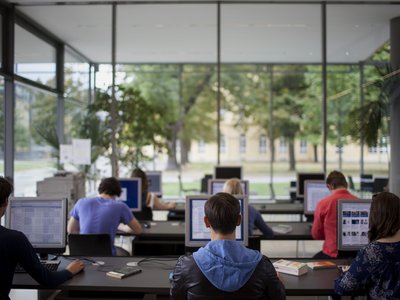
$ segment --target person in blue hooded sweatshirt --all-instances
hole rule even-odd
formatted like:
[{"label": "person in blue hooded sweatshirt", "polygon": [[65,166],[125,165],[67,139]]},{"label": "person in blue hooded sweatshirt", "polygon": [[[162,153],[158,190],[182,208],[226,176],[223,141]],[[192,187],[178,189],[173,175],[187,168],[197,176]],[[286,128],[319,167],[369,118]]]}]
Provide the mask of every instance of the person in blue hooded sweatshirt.
[{"label": "person in blue hooded sweatshirt", "polygon": [[233,196],[227,193],[219,193],[209,198],[205,205],[205,213],[204,222],[206,227],[210,228],[211,234],[211,241],[204,247],[190,255],[181,256],[178,260],[174,271],[170,293],[172,299],[228,299],[232,300],[239,299],[243,300],[250,299],[271,299],[276,300],[285,299],[285,290],[270,260],[259,252],[245,247],[235,240],[235,229],[241,222],[240,205],[238,200]]}]

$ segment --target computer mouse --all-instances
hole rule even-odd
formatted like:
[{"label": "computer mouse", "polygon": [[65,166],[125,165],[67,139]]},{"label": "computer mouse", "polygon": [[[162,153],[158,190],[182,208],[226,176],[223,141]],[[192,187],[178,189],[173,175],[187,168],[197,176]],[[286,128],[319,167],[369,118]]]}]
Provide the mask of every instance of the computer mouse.
[{"label": "computer mouse", "polygon": [[129,262],[125,264],[128,266],[129,266],[133,267],[138,266],[138,262]]},{"label": "computer mouse", "polygon": [[151,224],[146,222],[142,224],[144,228],[151,228]]},{"label": "computer mouse", "polygon": [[95,265],[99,265],[100,266],[105,265],[105,262],[103,261],[96,261],[92,264]]}]

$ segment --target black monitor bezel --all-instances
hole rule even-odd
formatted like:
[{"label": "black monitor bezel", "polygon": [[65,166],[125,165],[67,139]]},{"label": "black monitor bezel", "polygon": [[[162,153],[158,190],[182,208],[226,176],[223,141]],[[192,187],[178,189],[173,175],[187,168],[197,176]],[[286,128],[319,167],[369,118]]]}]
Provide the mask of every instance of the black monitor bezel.
[{"label": "black monitor bezel", "polygon": [[[242,179],[243,175],[243,170],[242,166],[215,166],[214,169],[214,179],[229,179],[233,178]],[[218,176],[217,173],[219,169],[234,170],[238,170],[240,171],[240,175],[239,177],[237,176],[224,177],[224,178]],[[235,175],[237,175],[236,173]]]},{"label": "black monitor bezel", "polygon": [[[296,175],[296,196],[303,199],[304,197],[304,184],[305,180],[325,180],[325,173],[321,172],[298,172]],[[311,177],[314,175],[321,175],[320,178]],[[309,174],[311,178],[307,178],[304,176],[309,176]],[[302,193],[301,191],[302,188]]]}]

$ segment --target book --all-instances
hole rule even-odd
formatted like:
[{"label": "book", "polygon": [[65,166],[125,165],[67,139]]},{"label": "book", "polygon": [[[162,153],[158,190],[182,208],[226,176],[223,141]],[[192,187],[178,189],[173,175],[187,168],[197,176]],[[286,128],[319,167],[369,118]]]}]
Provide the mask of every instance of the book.
[{"label": "book", "polygon": [[277,272],[293,275],[299,276],[304,274],[308,272],[308,267],[306,263],[299,262],[295,261],[281,259],[273,263],[273,265],[275,268]]},{"label": "book", "polygon": [[140,273],[142,271],[141,269],[136,267],[126,266],[127,267],[117,268],[115,269],[106,273],[108,276],[121,279],[126,277]]},{"label": "book", "polygon": [[307,262],[306,264],[312,269],[318,269],[335,268],[336,266],[336,264],[334,262],[330,261],[317,261],[313,262]]},{"label": "book", "polygon": [[277,225],[272,226],[272,229],[274,233],[286,234],[287,233],[291,232],[293,229],[291,225],[279,224]]}]

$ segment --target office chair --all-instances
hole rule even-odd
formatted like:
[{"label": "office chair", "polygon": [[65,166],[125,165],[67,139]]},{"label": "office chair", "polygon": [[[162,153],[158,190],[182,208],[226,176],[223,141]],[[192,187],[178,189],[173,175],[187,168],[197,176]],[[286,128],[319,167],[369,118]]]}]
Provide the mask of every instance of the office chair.
[{"label": "office chair", "polygon": [[77,256],[112,256],[112,252],[111,239],[109,234],[68,234],[68,240],[70,255]]},{"label": "office chair", "polygon": [[353,191],[356,191],[353,179],[351,175],[348,175],[347,177],[348,179],[349,189]]},{"label": "office chair", "polygon": [[193,188],[188,189],[184,189],[182,179],[180,174],[178,174],[179,186],[180,195],[182,195],[182,192],[186,194],[186,193],[191,192],[195,193],[199,193],[201,192],[197,189]]}]

